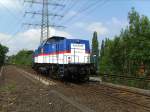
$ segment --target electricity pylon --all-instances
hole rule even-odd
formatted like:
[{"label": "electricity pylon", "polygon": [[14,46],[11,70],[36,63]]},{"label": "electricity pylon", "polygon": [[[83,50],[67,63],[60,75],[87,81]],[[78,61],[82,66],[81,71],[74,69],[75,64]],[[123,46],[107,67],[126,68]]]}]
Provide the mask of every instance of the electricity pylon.
[{"label": "electricity pylon", "polygon": [[33,12],[26,11],[25,14],[25,15],[28,14],[37,15],[41,15],[41,24],[23,23],[25,24],[23,25],[36,26],[40,26],[41,28],[41,35],[40,42],[41,44],[44,40],[49,38],[50,33],[49,29],[51,28],[49,27],[64,27],[60,25],[50,24],[49,17],[49,16],[58,17],[64,17],[61,15],[59,15],[55,13],[49,13],[49,5],[52,5],[56,7],[63,7],[66,5],[59,4],[55,2],[54,4],[54,2],[50,2],[47,0],[39,0],[41,1],[34,0],[26,1],[26,0],[23,2],[27,2],[33,4],[38,4],[42,5],[42,11],[40,12],[35,11]]}]

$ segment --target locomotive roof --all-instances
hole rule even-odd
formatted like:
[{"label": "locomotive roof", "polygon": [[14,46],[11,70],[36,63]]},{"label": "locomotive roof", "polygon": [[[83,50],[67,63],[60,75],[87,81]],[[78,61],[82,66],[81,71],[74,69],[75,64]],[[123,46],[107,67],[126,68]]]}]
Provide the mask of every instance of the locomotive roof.
[{"label": "locomotive roof", "polygon": [[66,39],[65,37],[55,36],[48,38],[47,41],[51,42],[54,41],[52,42],[57,41],[58,41]]},{"label": "locomotive roof", "polygon": [[46,45],[45,44],[45,43],[58,42],[58,41],[66,39],[65,37],[55,36],[49,38],[45,40],[44,40],[40,46]]}]

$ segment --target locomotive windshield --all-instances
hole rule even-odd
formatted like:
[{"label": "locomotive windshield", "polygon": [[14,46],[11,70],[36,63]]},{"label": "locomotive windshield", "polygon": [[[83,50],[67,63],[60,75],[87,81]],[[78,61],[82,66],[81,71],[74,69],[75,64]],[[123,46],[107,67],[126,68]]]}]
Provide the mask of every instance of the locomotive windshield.
[{"label": "locomotive windshield", "polygon": [[52,37],[46,40],[48,41],[45,43],[49,44],[53,42],[57,42],[65,39],[67,38],[63,37],[54,36]]},{"label": "locomotive windshield", "polygon": [[44,46],[47,40],[44,40],[42,44],[40,45],[43,46]]}]

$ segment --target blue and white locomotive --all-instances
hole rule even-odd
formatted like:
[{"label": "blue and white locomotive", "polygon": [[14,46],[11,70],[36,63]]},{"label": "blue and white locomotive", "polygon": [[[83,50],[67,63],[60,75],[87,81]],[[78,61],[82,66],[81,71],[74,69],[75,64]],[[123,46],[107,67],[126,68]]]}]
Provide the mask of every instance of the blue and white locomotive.
[{"label": "blue and white locomotive", "polygon": [[88,79],[89,75],[93,72],[94,72],[94,67],[92,63],[90,61],[90,45],[88,40],[72,39],[67,39],[64,37],[52,36],[54,37],[49,38],[42,43],[37,50],[35,50],[33,62],[33,68],[35,68],[37,70],[42,70],[47,71],[48,74],[52,76],[52,75],[55,76],[62,78],[73,79],[81,80]]}]

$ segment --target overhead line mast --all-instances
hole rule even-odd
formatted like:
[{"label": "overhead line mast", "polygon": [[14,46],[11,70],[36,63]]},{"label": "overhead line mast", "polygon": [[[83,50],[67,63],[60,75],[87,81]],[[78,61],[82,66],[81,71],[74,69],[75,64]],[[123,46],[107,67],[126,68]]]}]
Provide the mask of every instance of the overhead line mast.
[{"label": "overhead line mast", "polygon": [[41,44],[44,40],[49,38],[50,34],[49,27],[64,27],[60,25],[51,24],[50,26],[49,21],[49,16],[57,17],[61,17],[61,18],[64,16],[53,13],[49,13],[49,5],[55,6],[58,7],[62,7],[66,6],[61,4],[49,2],[48,0],[43,0],[39,1],[33,0],[31,1],[25,1],[25,2],[37,4],[42,4],[42,10],[41,14],[40,12],[33,11],[35,12],[27,12],[26,10],[25,14],[40,15],[42,15],[41,25],[39,24],[35,24],[27,23],[29,24],[25,23],[24,25],[35,26],[40,26],[41,28],[41,35],[40,42]]}]

